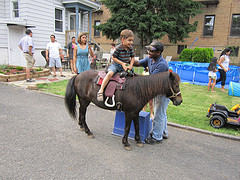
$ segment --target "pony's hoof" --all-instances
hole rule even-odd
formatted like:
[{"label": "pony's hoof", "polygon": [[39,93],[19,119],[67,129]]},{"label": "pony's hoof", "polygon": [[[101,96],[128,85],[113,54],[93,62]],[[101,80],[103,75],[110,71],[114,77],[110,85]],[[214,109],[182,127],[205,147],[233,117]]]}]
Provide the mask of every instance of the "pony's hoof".
[{"label": "pony's hoof", "polygon": [[95,138],[93,134],[89,134],[91,135],[88,135],[89,140],[90,139],[94,139]]},{"label": "pony's hoof", "polygon": [[144,145],[143,143],[137,143],[137,146],[141,148],[145,146]]},{"label": "pony's hoof", "polygon": [[132,150],[131,146],[124,146],[124,149],[128,151],[131,151]]},{"label": "pony's hoof", "polygon": [[80,131],[85,131],[85,128],[84,127],[80,127]]}]

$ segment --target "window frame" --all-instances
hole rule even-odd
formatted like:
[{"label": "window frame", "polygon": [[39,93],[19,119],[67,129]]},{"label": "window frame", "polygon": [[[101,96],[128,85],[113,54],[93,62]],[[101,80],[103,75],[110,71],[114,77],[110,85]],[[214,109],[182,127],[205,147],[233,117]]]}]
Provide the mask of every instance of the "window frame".
[{"label": "window frame", "polygon": [[[179,56],[184,49],[187,48],[187,45],[178,45],[178,48],[177,48],[177,54],[179,54]],[[181,49],[181,52],[180,52],[180,49]],[[180,48],[180,47],[182,47]],[[181,48],[182,48],[182,49]]]},{"label": "window frame", "polygon": [[[230,36],[235,36],[239,37],[240,35],[240,31],[239,34],[234,34],[232,33],[233,21],[233,16],[237,15],[237,17],[238,15],[240,19],[240,14],[232,14],[231,28],[230,32]],[[239,24],[239,30],[240,28],[240,22]]]},{"label": "window frame", "polygon": [[[99,30],[94,29],[94,37],[101,37],[101,31]],[[99,20],[95,20],[94,23],[95,26],[101,25],[100,24],[101,24],[101,21]],[[97,21],[98,22],[100,23],[97,25]],[[98,33],[99,33],[99,34],[98,35]]]},{"label": "window frame", "polygon": [[[214,32],[215,20],[215,15],[205,15],[204,17],[204,21],[203,32],[203,36],[211,36],[209,37],[213,36]],[[206,27],[207,27],[206,25],[206,21],[207,17],[213,17],[214,19],[213,24],[212,28],[213,26],[212,33],[210,34],[205,33],[207,32]]]},{"label": "window frame", "polygon": [[[19,4],[19,0],[11,0],[10,3],[10,7],[11,17],[12,19],[19,18],[20,17]],[[17,3],[18,9],[14,9],[14,3]],[[15,16],[15,11],[19,12],[18,13],[18,17]]]},{"label": "window frame", "polygon": [[[54,6],[54,33],[66,34],[65,33],[65,8],[60,6]],[[62,12],[62,20],[60,20],[56,19],[56,14],[55,16],[56,10],[56,9],[59,10],[63,11]],[[56,20],[60,21],[61,23],[62,21],[62,31],[56,31]]]}]

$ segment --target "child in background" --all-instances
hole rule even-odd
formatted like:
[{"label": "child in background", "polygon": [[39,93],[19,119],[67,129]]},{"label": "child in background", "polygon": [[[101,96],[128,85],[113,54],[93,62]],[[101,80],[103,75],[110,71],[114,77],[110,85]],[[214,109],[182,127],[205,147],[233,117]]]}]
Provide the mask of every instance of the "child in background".
[{"label": "child in background", "polygon": [[[214,56],[211,60],[211,61],[208,68],[206,69],[209,70],[208,77],[209,77],[208,90],[209,91],[211,86],[211,89],[212,87],[211,92],[217,92],[213,90],[215,89],[214,88],[216,84],[216,77],[217,79],[216,72],[218,71],[217,68],[217,58],[215,57]],[[212,82],[213,80],[213,84]]]}]

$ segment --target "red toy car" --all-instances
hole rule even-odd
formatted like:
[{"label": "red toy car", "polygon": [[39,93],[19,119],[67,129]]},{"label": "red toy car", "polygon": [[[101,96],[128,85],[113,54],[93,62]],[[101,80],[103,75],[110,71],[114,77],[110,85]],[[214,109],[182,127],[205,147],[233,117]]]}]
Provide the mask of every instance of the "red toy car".
[{"label": "red toy car", "polygon": [[235,105],[230,111],[224,106],[223,105],[219,105],[215,103],[216,104],[211,104],[209,110],[208,108],[208,112],[207,117],[210,118],[210,125],[215,128],[220,128],[226,125],[226,123],[236,125],[240,125],[240,108],[239,104]]}]

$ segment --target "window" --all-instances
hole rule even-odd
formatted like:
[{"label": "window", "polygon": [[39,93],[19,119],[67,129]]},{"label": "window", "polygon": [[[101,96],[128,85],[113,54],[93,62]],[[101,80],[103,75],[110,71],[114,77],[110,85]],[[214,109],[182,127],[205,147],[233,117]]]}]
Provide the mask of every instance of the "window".
[{"label": "window", "polygon": [[213,36],[214,25],[215,17],[214,15],[208,16],[210,15],[206,15],[205,17],[204,30],[203,35],[206,36]]},{"label": "window", "polygon": [[186,46],[188,45],[178,45],[177,54],[181,54],[182,50],[188,47]]},{"label": "window", "polygon": [[58,8],[55,8],[55,31],[58,32],[63,32],[63,10]]},{"label": "window", "polygon": [[232,16],[232,21],[231,32],[231,36],[240,36],[240,14],[236,14]]},{"label": "window", "polygon": [[12,17],[14,18],[18,18],[19,16],[19,11],[18,0],[12,0]]},{"label": "window", "polygon": [[[98,30],[94,29],[94,36],[100,36],[100,30]],[[100,20],[96,20],[94,23],[95,27],[96,26],[100,25]]]}]

